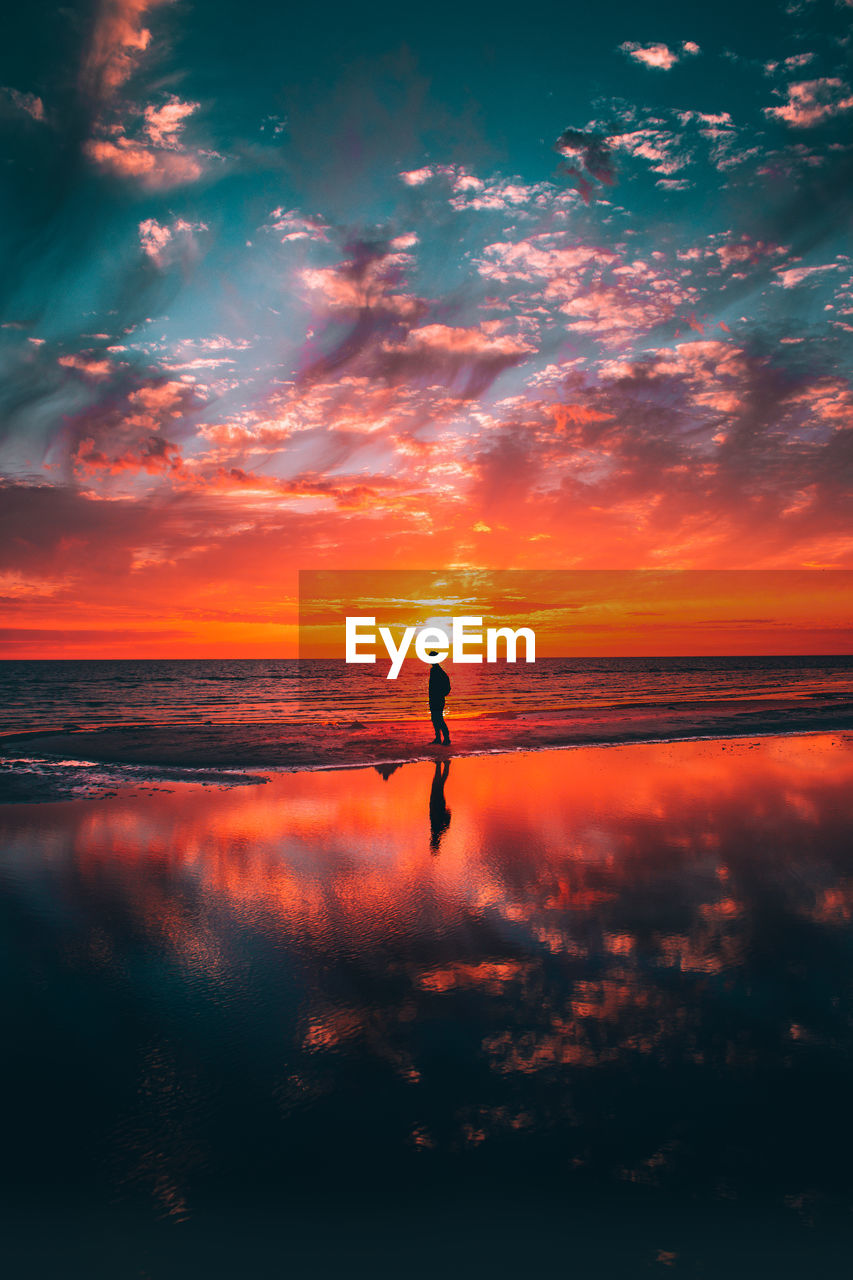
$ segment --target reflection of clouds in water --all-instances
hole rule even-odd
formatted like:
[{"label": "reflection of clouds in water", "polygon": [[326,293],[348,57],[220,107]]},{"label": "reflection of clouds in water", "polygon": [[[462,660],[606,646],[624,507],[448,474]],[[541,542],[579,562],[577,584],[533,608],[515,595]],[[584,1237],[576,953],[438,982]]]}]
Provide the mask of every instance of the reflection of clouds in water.
[{"label": "reflection of clouds in water", "polygon": [[[284,995],[293,1002],[288,1053],[268,1087],[282,1120],[333,1096],[355,1066],[420,1093],[411,1102],[411,1142],[418,1150],[453,1149],[572,1123],[594,1147],[599,1108],[620,1117],[618,1093],[581,1104],[567,1086],[594,1089],[595,1066],[624,1082],[645,1069],[724,1072],[785,1067],[792,1043],[821,1047],[848,1009],[842,979],[806,991],[802,975],[826,966],[853,912],[847,800],[853,775],[853,752],[837,739],[769,743],[763,748],[697,743],[453,761],[453,822],[444,796],[449,761],[350,772],[275,776],[264,787],[224,792],[186,790],[29,813],[5,845],[19,879],[37,875],[38,863],[13,856],[21,841],[53,864],[66,857],[86,910],[88,889],[108,884],[113,910],[91,923],[74,962],[94,970],[122,971],[126,925],[177,986],[209,992],[226,1027],[246,1017],[261,1042],[280,1022]],[[640,1157],[606,1156],[632,1180],[657,1179],[678,1163],[666,1132]],[[444,1027],[450,1067],[463,1063],[458,1095],[438,1100],[432,1028]],[[180,1211],[178,1156],[170,1157],[158,1195],[166,1212]],[[167,1076],[152,1070],[157,1095],[136,1148],[168,1102]],[[424,803],[429,796],[430,840],[425,839]]]}]

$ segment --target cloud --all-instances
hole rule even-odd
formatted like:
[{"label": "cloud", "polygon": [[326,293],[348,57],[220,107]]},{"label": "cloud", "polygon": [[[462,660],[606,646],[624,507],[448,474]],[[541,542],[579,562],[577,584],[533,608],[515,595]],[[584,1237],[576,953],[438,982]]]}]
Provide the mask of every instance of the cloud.
[{"label": "cloud", "polygon": [[449,189],[449,204],[455,211],[509,211],[528,206],[546,203],[551,190],[546,183],[526,183],[519,178],[497,178],[481,179],[461,165],[431,165],[416,170],[400,172],[398,176],[405,185],[411,187],[419,187],[440,179]]},{"label": "cloud", "polygon": [[399,176],[406,185],[414,187],[420,186],[431,180],[435,176],[436,170],[431,166],[426,166],[419,169],[401,172]]},{"label": "cloud", "polygon": [[526,299],[528,307],[554,307],[566,318],[566,328],[574,334],[592,337],[607,346],[621,345],[673,319],[684,306],[695,306],[697,296],[693,288],[663,269],[658,259],[626,258],[612,250],[574,243],[567,237],[546,232],[515,243],[499,242],[486,246],[476,264],[483,277],[508,284],[517,279],[535,287]]},{"label": "cloud", "polygon": [[306,351],[307,360],[301,375],[303,380],[324,379],[376,354],[377,344],[425,316],[428,305],[405,288],[405,271],[415,262],[409,250],[413,246],[411,236],[377,240],[355,239],[344,248],[350,256],[333,267],[304,268],[299,275],[309,299],[317,309],[310,347]]},{"label": "cloud", "polygon": [[[611,105],[610,119],[592,121],[583,129],[567,129],[556,142],[555,147],[574,162],[561,170],[574,180],[586,204],[596,192],[595,182],[613,186],[616,179],[616,161],[625,156],[648,163],[653,173],[667,180],[656,184],[665,189],[685,189],[686,183],[681,176],[674,178],[688,165],[704,159],[722,172],[758,156],[759,147],[738,146],[741,136],[728,111],[707,112],[659,107],[654,111],[643,111],[616,99]],[[697,171],[696,180],[702,180]]]},{"label": "cloud", "polygon": [[434,352],[465,357],[473,355],[492,355],[502,357],[514,357],[532,352],[536,349],[528,342],[518,337],[498,334],[496,324],[492,323],[473,328],[453,327],[441,324],[432,324],[409,330],[403,343],[383,343],[383,349],[406,354]]},{"label": "cloud", "polygon": [[172,95],[160,108],[150,104],[144,108],[144,133],[154,146],[165,147],[174,145],[178,134],[183,130],[185,120],[198,109],[199,103],[185,102]]},{"label": "cloud", "polygon": [[502,371],[517,364],[537,349],[522,337],[499,333],[499,322],[491,322],[475,327],[455,327],[442,324],[432,324],[410,329],[403,340],[389,340],[382,343],[383,368],[387,375],[408,380],[422,378],[429,382],[440,379],[444,386],[458,387],[463,399],[481,395]]},{"label": "cloud", "polygon": [[133,179],[152,190],[162,190],[197,181],[205,172],[200,156],[169,150],[156,150],[119,135],[115,140],[105,139],[89,139],[84,148],[86,155],[101,169],[123,179]]},{"label": "cloud", "polygon": [[784,565],[817,555],[834,562],[853,553],[842,497],[846,490],[842,473],[853,458],[853,394],[846,379],[819,379],[748,352],[732,342],[702,340],[660,348],[635,361],[616,360],[600,365],[598,376],[578,372],[565,378],[556,401],[528,401],[521,415],[494,423],[475,456],[474,510],[494,528],[501,523],[562,542],[567,526],[584,529],[584,538],[627,554],[640,540],[650,562],[707,564],[738,563],[738,546],[750,542],[752,562]]},{"label": "cloud", "polygon": [[727,239],[721,243],[709,245],[705,252],[705,257],[716,256],[723,270],[727,271],[734,267],[740,270],[747,266],[760,265],[768,258],[786,253],[785,248],[743,235],[737,240]]},{"label": "cloud", "polygon": [[273,459],[284,446],[297,443],[310,451],[312,469],[338,468],[371,437],[382,441],[398,472],[400,451],[408,455],[422,451],[417,438],[423,428],[433,429],[461,411],[461,398],[446,386],[393,385],[370,376],[347,373],[333,380],[301,382],[272,393],[263,404],[225,421],[202,425],[198,434],[218,450],[217,461],[242,464],[243,455]]},{"label": "cloud", "polygon": [[546,280],[555,287],[555,294],[559,296],[561,284],[571,290],[580,278],[579,274],[589,268],[607,263],[619,263],[619,256],[614,251],[602,247],[579,244],[565,236],[548,233],[542,233],[514,242],[500,241],[485,246],[476,264],[480,274],[490,279],[506,283],[512,280],[520,280],[530,283],[540,280]]},{"label": "cloud", "polygon": [[317,216],[303,215],[296,209],[286,210],[281,206],[272,211],[270,218],[263,226],[263,230],[282,232],[281,243],[303,240],[318,242],[327,242],[330,228]]},{"label": "cloud", "polygon": [[837,262],[826,264],[800,267],[776,268],[777,278],[775,282],[783,288],[788,289],[796,287],[802,283],[820,276],[825,272],[841,269],[842,263]]},{"label": "cloud", "polygon": [[81,75],[83,87],[93,99],[102,100],[112,96],[134,73],[151,42],[151,31],[144,24],[150,12],[171,0],[100,0],[88,48],[83,60]]},{"label": "cloud", "polygon": [[88,137],[83,141],[83,153],[97,168],[120,179],[136,181],[148,190],[162,190],[197,181],[204,174],[214,153],[188,148],[181,137],[187,120],[199,109],[199,103],[182,100],[174,94],[167,94],[161,102],[138,105],[119,92],[140,68],[153,38],[145,23],[151,12],[172,0],[99,0],[88,48],[83,57],[80,78],[82,90],[90,104],[91,117],[87,126]]},{"label": "cloud", "polygon": [[798,69],[810,63],[815,60],[817,55],[813,52],[805,52],[789,56],[784,59],[784,66],[791,70]]},{"label": "cloud", "polygon": [[193,223],[179,217],[170,224],[159,223],[155,218],[148,218],[139,223],[138,229],[141,249],[145,255],[161,268],[167,265],[177,257],[193,256],[197,249],[196,234],[208,230],[207,224],[200,222]]},{"label": "cloud", "polygon": [[676,173],[690,163],[691,156],[680,148],[681,140],[677,134],[668,130],[652,127],[643,127],[631,131],[612,135],[608,140],[611,147],[624,150],[633,157],[648,160],[653,172],[666,176]]},{"label": "cloud", "polygon": [[588,129],[566,128],[554,144],[558,152],[575,163],[563,166],[562,172],[573,179],[585,202],[589,202],[593,189],[591,179],[605,186],[612,186],[616,180],[610,139],[602,133]]},{"label": "cloud", "polygon": [[643,280],[638,288],[629,282],[580,290],[576,295],[563,303],[561,309],[568,318],[566,327],[574,333],[591,335],[606,345],[619,345],[649,331],[673,318],[677,307],[687,296],[676,289],[658,290],[644,288]]},{"label": "cloud", "polygon": [[405,250],[411,246],[388,240],[371,241],[357,240],[347,245],[352,257],[333,267],[303,269],[301,278],[308,291],[320,299],[329,310],[355,313],[371,311],[409,317],[418,315],[422,305],[412,295],[399,292],[405,269],[413,264],[413,257]]},{"label": "cloud", "polygon": [[90,353],[81,353],[59,356],[58,361],[60,366],[75,370],[84,375],[86,379],[94,381],[102,381],[112,376],[115,371],[115,367],[111,360],[104,358],[99,358]]},{"label": "cloud", "polygon": [[518,180],[502,179],[485,182],[463,171],[455,176],[452,183],[451,207],[458,211],[468,210],[481,211],[507,211],[533,204],[544,195],[546,188],[544,184],[527,184]]},{"label": "cloud", "polygon": [[32,93],[21,92],[13,88],[5,87],[0,87],[0,106],[5,101],[13,110],[26,114],[33,120],[40,123],[46,120],[45,110],[42,98]]},{"label": "cloud", "polygon": [[783,106],[763,108],[765,116],[780,120],[793,127],[808,128],[815,126],[853,108],[853,94],[846,82],[836,77],[825,77],[818,79],[791,83],[786,88],[787,100]]},{"label": "cloud", "polygon": [[142,375],[124,366],[110,366],[104,361],[78,356],[61,358],[60,363],[80,374],[86,383],[97,387],[97,398],[85,408],[67,417],[58,440],[53,443],[52,454],[60,467],[68,461],[73,472],[80,476],[98,473],[115,474],[138,471],[154,473],[181,467],[180,446],[164,434],[183,430],[189,417],[202,406],[198,391],[193,385],[154,374]]},{"label": "cloud", "polygon": [[122,452],[111,451],[110,455],[97,448],[94,437],[87,437],[78,442],[75,452],[75,469],[79,475],[91,475],[101,471],[116,475],[126,472],[136,473],[142,471],[152,475],[179,469],[182,465],[179,447],[174,443],[162,437],[152,435],[145,439],[140,440]]},{"label": "cloud", "polygon": [[159,108],[149,104],[141,111],[130,110],[123,119],[96,125],[95,135],[84,144],[84,152],[99,168],[124,179],[134,179],[151,190],[161,190],[196,181],[203,176],[214,153],[187,148],[181,137],[186,121],[198,108],[198,103],[184,102],[173,95]]},{"label": "cloud", "polygon": [[680,53],[674,51],[667,45],[663,43],[655,43],[643,45],[633,41],[627,41],[619,46],[621,52],[648,67],[663,70],[670,70],[683,56],[696,56],[701,52],[700,48],[695,42],[687,41],[682,44]]}]

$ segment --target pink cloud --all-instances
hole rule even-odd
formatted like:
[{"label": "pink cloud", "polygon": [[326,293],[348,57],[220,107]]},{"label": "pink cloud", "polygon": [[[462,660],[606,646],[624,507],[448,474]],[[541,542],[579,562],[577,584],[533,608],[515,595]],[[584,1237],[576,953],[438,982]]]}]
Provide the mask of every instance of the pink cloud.
[{"label": "pink cloud", "polygon": [[84,85],[97,98],[109,97],[132,76],[151,41],[151,31],[143,25],[148,13],[169,0],[102,0],[88,50],[83,62],[82,73]]},{"label": "pink cloud", "polygon": [[[165,435],[164,428],[168,428],[170,435],[177,429],[182,429],[189,414],[201,407],[197,389],[183,382],[154,376],[138,385],[126,385],[130,377],[139,378],[125,367],[113,370],[114,376],[96,403],[65,420],[62,442],[74,471],[81,474],[143,471],[152,474],[163,471],[172,471],[181,466],[179,445]],[[63,362],[73,367],[81,369],[81,358],[74,363],[72,358]]]},{"label": "pink cloud", "polygon": [[504,333],[502,321],[490,321],[475,327],[450,326],[438,323],[412,328],[403,338],[393,337],[383,341],[377,354],[375,370],[396,383],[428,389],[438,384],[455,390],[466,400],[482,394],[504,370],[516,365],[537,348],[520,335]]},{"label": "pink cloud", "polygon": [[113,123],[97,125],[94,137],[85,144],[86,154],[101,168],[122,177],[135,179],[151,189],[162,189],[198,180],[202,175],[211,156],[215,154],[186,148],[181,138],[186,121],[198,108],[199,104],[182,101],[173,95],[161,106],[148,105],[141,111],[131,111],[129,123],[114,112]]},{"label": "pink cloud", "polygon": [[58,362],[61,366],[73,369],[85,375],[85,377],[94,381],[101,381],[109,377],[114,371],[114,366],[109,360],[97,358],[83,353],[60,356]]},{"label": "pink cloud", "polygon": [[[613,251],[590,246],[564,243],[565,239],[546,232],[515,243],[497,242],[486,247],[476,267],[483,276],[501,282],[523,281],[539,289],[526,297],[528,307],[556,305],[569,320],[567,326],[573,333],[593,335],[607,345],[619,344],[673,318],[680,307],[696,305],[697,296],[694,287],[681,283],[666,272],[654,254],[648,262],[640,258],[624,261]],[[515,298],[517,309],[522,300]]]},{"label": "pink cloud", "polygon": [[829,425],[836,430],[850,429],[853,425],[853,390],[846,379],[838,377],[829,377],[816,380],[799,393],[789,398],[790,407],[804,410],[808,418]]},{"label": "pink cloud", "polygon": [[126,472],[136,473],[140,471],[153,474],[179,470],[183,465],[179,446],[159,436],[151,436],[137,447],[118,454],[108,455],[97,448],[94,439],[90,437],[81,440],[75,452],[75,471],[81,475],[93,475],[101,472],[116,475]]},{"label": "pink cloud", "polygon": [[399,176],[404,183],[409,186],[421,186],[430,180],[435,176],[436,170],[429,165],[419,169],[401,172]]},{"label": "pink cloud", "polygon": [[[610,361],[599,367],[603,383],[638,382],[666,383],[681,387],[691,409],[702,417],[709,412],[713,423],[738,413],[743,409],[746,381],[749,374],[749,365],[742,350],[734,345],[712,340],[682,342],[673,348],[661,348],[637,361]],[[723,433],[714,438],[719,444],[725,437]]]},{"label": "pink cloud", "polygon": [[332,311],[358,312],[366,309],[377,308],[404,317],[414,317],[422,312],[422,303],[412,295],[396,291],[403,271],[415,261],[406,250],[413,246],[410,240],[403,242],[399,238],[376,250],[365,246],[351,259],[329,268],[305,268],[300,277],[310,293],[321,299],[325,306]]},{"label": "pink cloud", "polygon": [[694,41],[683,42],[680,55],[664,43],[655,43],[643,45],[633,41],[627,41],[618,47],[622,52],[648,67],[656,69],[669,70],[684,56],[695,56],[701,52],[700,48]]},{"label": "pink cloud", "polygon": [[456,165],[434,165],[400,173],[400,178],[409,187],[419,187],[439,177],[450,185],[450,204],[456,211],[475,210],[505,211],[544,201],[550,189],[547,183],[527,184],[517,179],[496,179],[484,180]]},{"label": "pink cloud", "polygon": [[172,232],[169,227],[158,223],[154,218],[142,221],[139,225],[140,244],[144,252],[158,262],[166,247],[172,239]]},{"label": "pink cloud", "polygon": [[180,418],[185,414],[187,405],[188,387],[182,382],[168,380],[139,388],[128,395],[128,404],[135,414],[126,420],[135,425],[156,429],[162,418]]},{"label": "pink cloud", "polygon": [[196,181],[203,176],[204,168],[200,156],[187,152],[152,148],[120,135],[115,141],[104,138],[90,139],[85,145],[85,152],[94,163],[102,169],[119,177],[135,179],[151,190],[161,190]]},{"label": "pink cloud", "polygon": [[841,113],[853,109],[853,96],[848,85],[838,77],[826,77],[818,79],[792,83],[787,86],[787,101],[783,106],[764,108],[764,115],[783,121],[792,126],[802,128],[812,127]]},{"label": "pink cloud", "polygon": [[783,288],[787,289],[796,287],[805,281],[812,279],[826,272],[839,269],[842,264],[836,263],[781,269],[777,268],[777,283]]},{"label": "pink cloud", "polygon": [[785,67],[791,69],[797,69],[809,64],[816,59],[817,55],[813,52],[805,52],[786,57],[784,60]]},{"label": "pink cloud", "polygon": [[763,241],[754,241],[745,236],[737,241],[728,241],[711,250],[719,259],[721,267],[726,270],[733,266],[754,265],[760,263],[763,259],[781,254],[787,251],[781,246],[767,243]]},{"label": "pink cloud", "polygon": [[514,279],[532,282],[538,279],[548,280],[556,285],[562,281],[579,280],[579,273],[592,266],[610,262],[618,262],[618,255],[609,250],[585,245],[561,245],[553,235],[545,233],[517,242],[496,242],[485,247],[482,258],[477,262],[478,272],[487,278],[502,282]]},{"label": "pink cloud", "polygon": [[668,176],[685,167],[690,161],[690,157],[678,148],[682,145],[681,140],[675,133],[657,128],[646,127],[629,132],[611,135],[607,141],[613,148],[625,150],[634,157],[644,159],[650,162],[653,172]]},{"label": "pink cloud", "polygon": [[676,305],[684,300],[684,295],[677,292],[657,291],[611,286],[595,287],[579,291],[576,296],[562,304],[561,311],[570,318],[566,326],[574,333],[593,335],[607,345],[619,344],[637,335],[647,332],[674,316]]},{"label": "pink cloud", "polygon": [[173,145],[184,126],[185,120],[198,109],[199,103],[184,102],[172,95],[164,105],[158,108],[150,104],[144,108],[144,132],[154,146],[165,147]]},{"label": "pink cloud", "polygon": [[488,324],[473,328],[452,327],[441,324],[432,324],[409,330],[404,341],[399,343],[385,342],[383,350],[411,354],[435,352],[461,356],[476,355],[517,356],[533,352],[536,348],[522,338],[498,334]]},{"label": "pink cloud", "polygon": [[180,251],[192,254],[196,248],[195,234],[208,229],[205,223],[192,223],[180,218],[174,220],[172,224],[162,224],[153,218],[140,221],[139,228],[140,245],[144,253],[159,266],[165,266]]},{"label": "pink cloud", "polygon": [[451,207],[458,211],[468,210],[481,211],[486,210],[503,211],[532,204],[544,198],[548,189],[546,184],[525,184],[518,181],[498,180],[487,183],[469,174],[463,173],[456,177],[452,185],[453,193],[450,200]]}]

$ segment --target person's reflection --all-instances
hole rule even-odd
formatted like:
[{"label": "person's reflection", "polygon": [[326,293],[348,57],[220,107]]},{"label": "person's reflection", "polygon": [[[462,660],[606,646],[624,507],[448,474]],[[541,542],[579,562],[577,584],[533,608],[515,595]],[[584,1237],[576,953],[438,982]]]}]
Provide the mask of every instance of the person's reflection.
[{"label": "person's reflection", "polygon": [[429,805],[429,816],[431,833],[430,844],[430,850],[434,855],[438,853],[441,840],[450,823],[451,813],[445,801],[444,788],[449,773],[450,761],[446,760],[442,762],[436,761],[434,775],[431,787]]}]

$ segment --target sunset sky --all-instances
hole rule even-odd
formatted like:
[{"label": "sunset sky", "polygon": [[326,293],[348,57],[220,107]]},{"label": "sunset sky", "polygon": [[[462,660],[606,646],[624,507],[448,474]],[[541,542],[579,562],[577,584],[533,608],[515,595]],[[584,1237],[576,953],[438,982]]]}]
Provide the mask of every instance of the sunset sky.
[{"label": "sunset sky", "polygon": [[1,656],[286,656],[296,653],[298,569],[853,569],[851,336],[853,332],[853,0],[535,6],[520,10],[480,3],[335,5],[329,10],[227,0],[94,0],[61,5],[36,0],[7,12],[0,62],[3,227],[0,240]]}]

